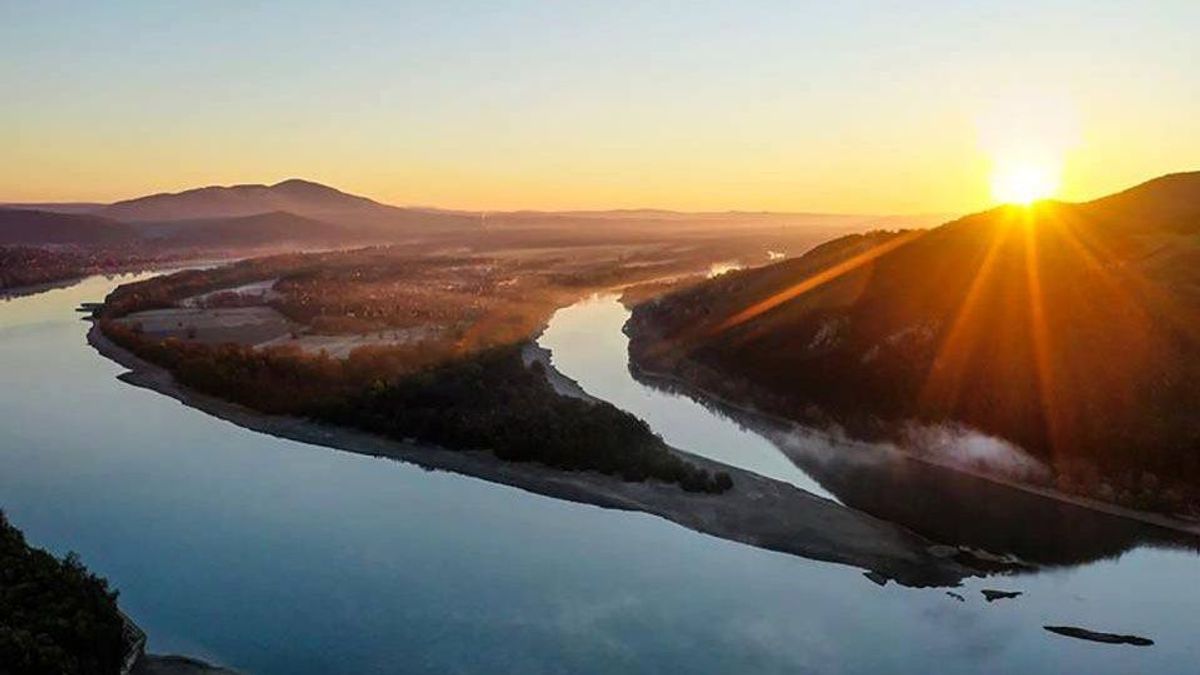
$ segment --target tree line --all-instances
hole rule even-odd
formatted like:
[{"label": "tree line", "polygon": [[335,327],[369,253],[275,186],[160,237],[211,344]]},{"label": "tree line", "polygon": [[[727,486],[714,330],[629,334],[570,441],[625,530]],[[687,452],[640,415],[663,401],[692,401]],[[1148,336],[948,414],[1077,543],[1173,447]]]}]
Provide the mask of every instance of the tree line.
[{"label": "tree line", "polygon": [[399,440],[412,438],[452,449],[489,451],[502,460],[521,462],[529,461],[564,470],[593,470],[629,481],[657,480],[675,484],[690,492],[720,493],[732,488],[732,478],[725,472],[712,473],[678,457],[643,421],[604,402],[589,402],[561,396],[553,390],[539,364],[526,368],[518,347],[510,346],[465,355],[461,353],[436,355],[437,365],[426,367],[431,355],[416,357],[403,348],[377,347],[355,349],[345,360],[285,347],[259,349],[238,344],[208,345],[175,339],[153,340],[125,323],[103,320],[100,327],[111,340],[147,360],[169,369],[182,385],[268,413],[293,415],[365,430]]},{"label": "tree line", "polygon": [[129,647],[124,636],[124,623],[117,606],[117,593],[109,589],[105,580],[89,572],[73,553],[61,559],[43,550],[29,546],[20,531],[0,511],[0,673],[76,673],[115,674],[119,672]]}]

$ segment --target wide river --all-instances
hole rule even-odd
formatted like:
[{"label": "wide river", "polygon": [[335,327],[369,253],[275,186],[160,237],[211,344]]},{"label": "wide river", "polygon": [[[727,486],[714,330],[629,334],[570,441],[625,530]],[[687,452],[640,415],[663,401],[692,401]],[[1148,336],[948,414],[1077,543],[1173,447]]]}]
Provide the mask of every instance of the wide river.
[{"label": "wide river", "polygon": [[[1200,557],[1185,548],[1122,541],[1108,557],[1052,566],[1034,574],[970,581],[954,591],[874,585],[858,569],[811,561],[701,535],[655,517],[564,502],[462,476],[297,443],[251,432],[116,380],[121,368],[98,355],[83,341],[87,326],[73,310],[82,301],[98,301],[119,281],[93,277],[77,285],[0,303],[0,505],[33,543],[60,553],[74,551],[119,589],[122,607],[149,633],[152,651],[189,654],[251,673],[569,673],[968,672],[1194,673],[1200,660]],[[624,309],[611,298],[595,298],[558,312],[542,340],[559,368],[589,391],[646,419],[670,443],[829,494],[764,440],[700,405],[634,382],[625,366]],[[1158,644],[1146,648],[1093,644],[1044,632],[1047,623],[1150,636]],[[1022,597],[987,603],[982,588],[1024,591]],[[894,495],[894,502],[920,501],[920,495]]]}]

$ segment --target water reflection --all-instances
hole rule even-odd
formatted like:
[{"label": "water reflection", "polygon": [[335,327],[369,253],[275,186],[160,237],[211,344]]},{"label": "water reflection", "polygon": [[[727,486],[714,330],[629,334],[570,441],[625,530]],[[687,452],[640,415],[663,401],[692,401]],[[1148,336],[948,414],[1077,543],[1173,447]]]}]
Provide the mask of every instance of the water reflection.
[{"label": "water reflection", "polygon": [[[851,450],[859,456],[848,458],[801,450],[788,453],[802,469],[851,507],[900,524],[932,540],[1015,556],[1032,564],[1056,566],[1077,565],[1119,555],[1139,545],[1177,546],[1195,551],[1200,541],[1196,537],[1089,509],[1012,488],[946,468],[931,465],[891,452],[860,446]],[[875,457],[861,456],[873,452]]]},{"label": "water reflection", "polygon": [[[790,426],[706,399],[691,399],[692,393],[668,380],[630,372],[629,377],[637,382],[632,386],[655,388],[663,397],[685,398],[702,407],[708,417],[738,428],[758,446],[763,442],[795,464],[804,474],[804,480],[788,479],[801,487],[816,484],[822,493],[850,507],[901,525],[935,542],[964,546],[1044,566],[1077,565],[1116,556],[1140,545],[1168,546],[1200,552],[1200,537],[1096,511],[1002,485],[958,471],[922,462],[896,451],[893,446],[849,441],[811,430]],[[675,417],[665,424],[691,427],[702,422]],[[612,321],[611,311],[597,312],[588,316]],[[655,431],[670,433],[660,418]]]},{"label": "water reflection", "polygon": [[[95,278],[75,287],[0,304],[0,505],[35,543],[61,553],[73,549],[121,590],[122,605],[150,632],[152,650],[185,652],[257,674],[430,672],[483,673],[741,672],[1190,673],[1200,658],[1194,632],[1200,604],[1195,555],[1140,547],[1118,558],[1016,578],[967,581],[961,603],[938,591],[874,586],[856,569],[812,562],[698,534],[651,516],[568,503],[468,478],[274,438],[240,428],[114,379],[122,370],[87,347],[75,305],[103,298],[112,284]],[[1041,626],[1072,625],[1152,637],[1157,645],[1145,649],[1098,646],[1048,634]],[[592,322],[576,343],[558,343],[557,364],[573,363],[572,352],[600,341],[623,352],[620,312],[606,307],[616,325]],[[614,380],[608,356],[598,361],[580,360],[573,376],[586,386]],[[763,470],[801,472],[775,449],[753,461]],[[987,604],[978,591],[994,587],[1025,591],[1019,599]],[[671,407],[673,424],[691,428],[703,423]],[[739,457],[736,434],[711,450]],[[659,428],[678,443],[701,434]]]},{"label": "water reflection", "polygon": [[551,352],[551,361],[560,372],[580,383],[585,391],[643,419],[672,446],[766,476],[787,482],[813,493],[836,501],[836,497],[798,468],[769,441],[753,431],[711,411],[690,398],[638,382],[632,377],[628,365],[628,339],[621,330],[630,312],[611,294],[589,299],[557,312],[538,342]]}]

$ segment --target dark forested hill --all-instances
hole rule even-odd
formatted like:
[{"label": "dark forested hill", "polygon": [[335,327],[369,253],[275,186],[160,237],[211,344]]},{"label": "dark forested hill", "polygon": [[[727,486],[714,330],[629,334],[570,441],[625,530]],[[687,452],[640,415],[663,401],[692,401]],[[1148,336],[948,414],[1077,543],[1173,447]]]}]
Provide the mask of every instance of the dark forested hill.
[{"label": "dark forested hill", "polygon": [[1074,204],[1047,202],[1030,207],[1002,207],[956,220],[931,230],[849,237],[831,242],[796,260],[724,276],[636,309],[632,326],[634,358],[646,368],[670,371],[794,417],[819,417],[870,434],[901,420],[959,421],[1014,441],[1064,471],[1087,474],[1079,465],[1117,472],[1126,477],[1132,501],[1155,488],[1164,474],[1200,485],[1200,335],[1200,172],[1168,176],[1093,202]]},{"label": "dark forested hill", "polygon": [[131,226],[111,219],[89,214],[73,214],[34,210],[0,208],[0,245],[24,245],[71,244],[87,246],[97,246],[123,244],[136,239],[138,235]]},{"label": "dark forested hill", "polygon": [[124,632],[125,625],[116,605],[116,593],[109,589],[106,581],[92,574],[71,554],[63,560],[27,544],[22,534],[0,513],[0,673],[77,673],[114,674],[119,673],[129,648]]},{"label": "dark forested hill", "polygon": [[296,243],[328,245],[355,241],[344,228],[337,225],[289,213],[271,212],[248,216],[130,224],[93,214],[73,214],[23,209],[0,209],[0,246],[39,246],[64,245],[92,249],[140,245],[182,248],[223,248]]}]

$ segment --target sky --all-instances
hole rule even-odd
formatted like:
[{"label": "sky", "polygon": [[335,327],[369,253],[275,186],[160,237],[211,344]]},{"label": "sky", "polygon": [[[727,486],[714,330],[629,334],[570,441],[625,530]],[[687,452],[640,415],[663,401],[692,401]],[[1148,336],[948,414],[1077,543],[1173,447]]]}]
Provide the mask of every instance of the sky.
[{"label": "sky", "polygon": [[211,184],[268,183],[299,176],[394,204],[477,209],[674,208],[910,214],[964,212],[992,205],[997,167],[1029,165],[1055,173],[1061,199],[1090,199],[1169,172],[1200,169],[1200,3],[1195,0],[995,2],[601,1],[274,2],[238,1],[75,2],[0,0],[0,201],[108,201]]}]

